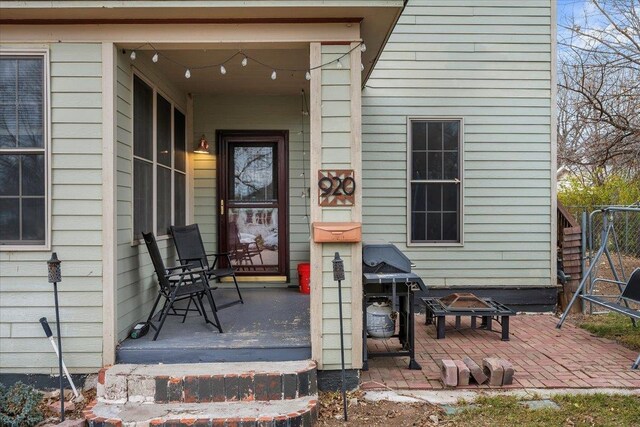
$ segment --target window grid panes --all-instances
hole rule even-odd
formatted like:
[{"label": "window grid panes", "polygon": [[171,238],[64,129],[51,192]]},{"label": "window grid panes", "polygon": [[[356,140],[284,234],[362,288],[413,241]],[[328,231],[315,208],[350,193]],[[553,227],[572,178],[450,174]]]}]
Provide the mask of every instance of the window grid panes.
[{"label": "window grid panes", "polygon": [[47,213],[45,129],[45,63],[43,55],[12,55],[0,55],[0,245],[42,245],[46,244]]},{"label": "window grid panes", "polygon": [[460,226],[461,222],[460,211],[461,198],[460,163],[460,120],[411,120],[410,160],[410,243],[460,243]]},{"label": "window grid panes", "polygon": [[186,199],[185,195],[186,175],[186,118],[171,101],[159,94],[157,90],[149,85],[139,77],[134,76],[134,201],[133,205],[134,229],[134,240],[141,239],[141,233],[153,230],[159,236],[168,235],[170,225],[184,225],[186,221]]}]

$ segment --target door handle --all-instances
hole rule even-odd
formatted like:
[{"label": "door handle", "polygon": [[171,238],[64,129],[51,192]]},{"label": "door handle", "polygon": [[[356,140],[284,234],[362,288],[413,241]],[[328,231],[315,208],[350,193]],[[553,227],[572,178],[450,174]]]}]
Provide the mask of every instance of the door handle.
[{"label": "door handle", "polygon": [[224,201],[222,198],[220,201],[220,215],[223,216],[224,214]]}]

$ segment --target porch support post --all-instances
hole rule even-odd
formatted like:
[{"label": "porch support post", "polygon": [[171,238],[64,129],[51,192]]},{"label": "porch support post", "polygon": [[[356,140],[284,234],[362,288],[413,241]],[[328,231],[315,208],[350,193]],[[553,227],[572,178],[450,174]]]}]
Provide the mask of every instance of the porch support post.
[{"label": "porch support post", "polygon": [[[322,135],[322,68],[312,69],[321,65],[321,43],[310,43],[310,65],[311,71],[310,96],[310,180],[313,184],[316,173],[321,165]],[[322,267],[322,245],[314,242],[311,238],[310,247],[311,277],[310,312],[310,328],[312,357],[316,362],[319,369],[323,369],[323,348],[322,344],[323,322],[322,308],[323,304]],[[322,221],[322,211],[318,204],[318,193],[311,184],[310,197],[310,223]]]},{"label": "porch support post", "polygon": [[[361,88],[360,51],[358,42],[333,44],[326,43],[311,43],[311,68],[326,64],[322,69],[313,70],[311,82],[311,159],[310,163],[311,193],[311,222],[362,222],[361,173]],[[348,369],[360,369],[362,365],[362,288],[361,243],[317,243],[311,242],[311,261],[312,265],[311,324],[312,357],[318,362],[319,368],[327,371],[340,369],[340,349],[338,291],[337,283],[333,281],[332,262],[335,252],[339,252],[344,262],[345,279],[342,283],[342,293],[344,324],[345,362]],[[344,170],[352,170],[356,181],[355,201],[353,206],[319,206],[317,183],[319,170]],[[340,58],[341,67],[336,61]]]},{"label": "porch support post", "polygon": [[102,297],[103,365],[111,365],[115,363],[116,333],[116,321],[117,317],[116,296],[117,271],[116,236],[117,202],[116,183],[116,150],[115,146],[116,126],[115,118],[116,104],[116,87],[115,83],[116,69],[115,48],[113,42],[102,42],[102,49],[102,264],[103,278]]},{"label": "porch support post", "polygon": [[[357,43],[351,43],[350,64],[350,81],[351,145],[351,166],[355,173],[356,188],[355,201],[351,214],[351,221],[362,223],[362,133],[361,128],[362,116],[361,112],[362,108],[361,95],[362,90],[361,51]],[[357,369],[362,368],[362,351],[363,339],[361,334],[363,317],[362,312],[363,293],[362,286],[362,243],[352,244],[351,256],[352,260],[352,294],[351,298],[352,310],[352,349],[352,368]]]}]

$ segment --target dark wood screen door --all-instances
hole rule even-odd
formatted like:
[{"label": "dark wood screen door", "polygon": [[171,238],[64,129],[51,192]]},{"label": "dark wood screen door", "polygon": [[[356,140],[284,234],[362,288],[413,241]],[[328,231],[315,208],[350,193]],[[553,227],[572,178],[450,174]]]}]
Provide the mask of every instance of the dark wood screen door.
[{"label": "dark wood screen door", "polygon": [[218,187],[219,251],[229,253],[238,275],[251,276],[287,276],[289,255],[288,238],[288,133],[284,131],[218,131],[218,160],[217,177]]}]

